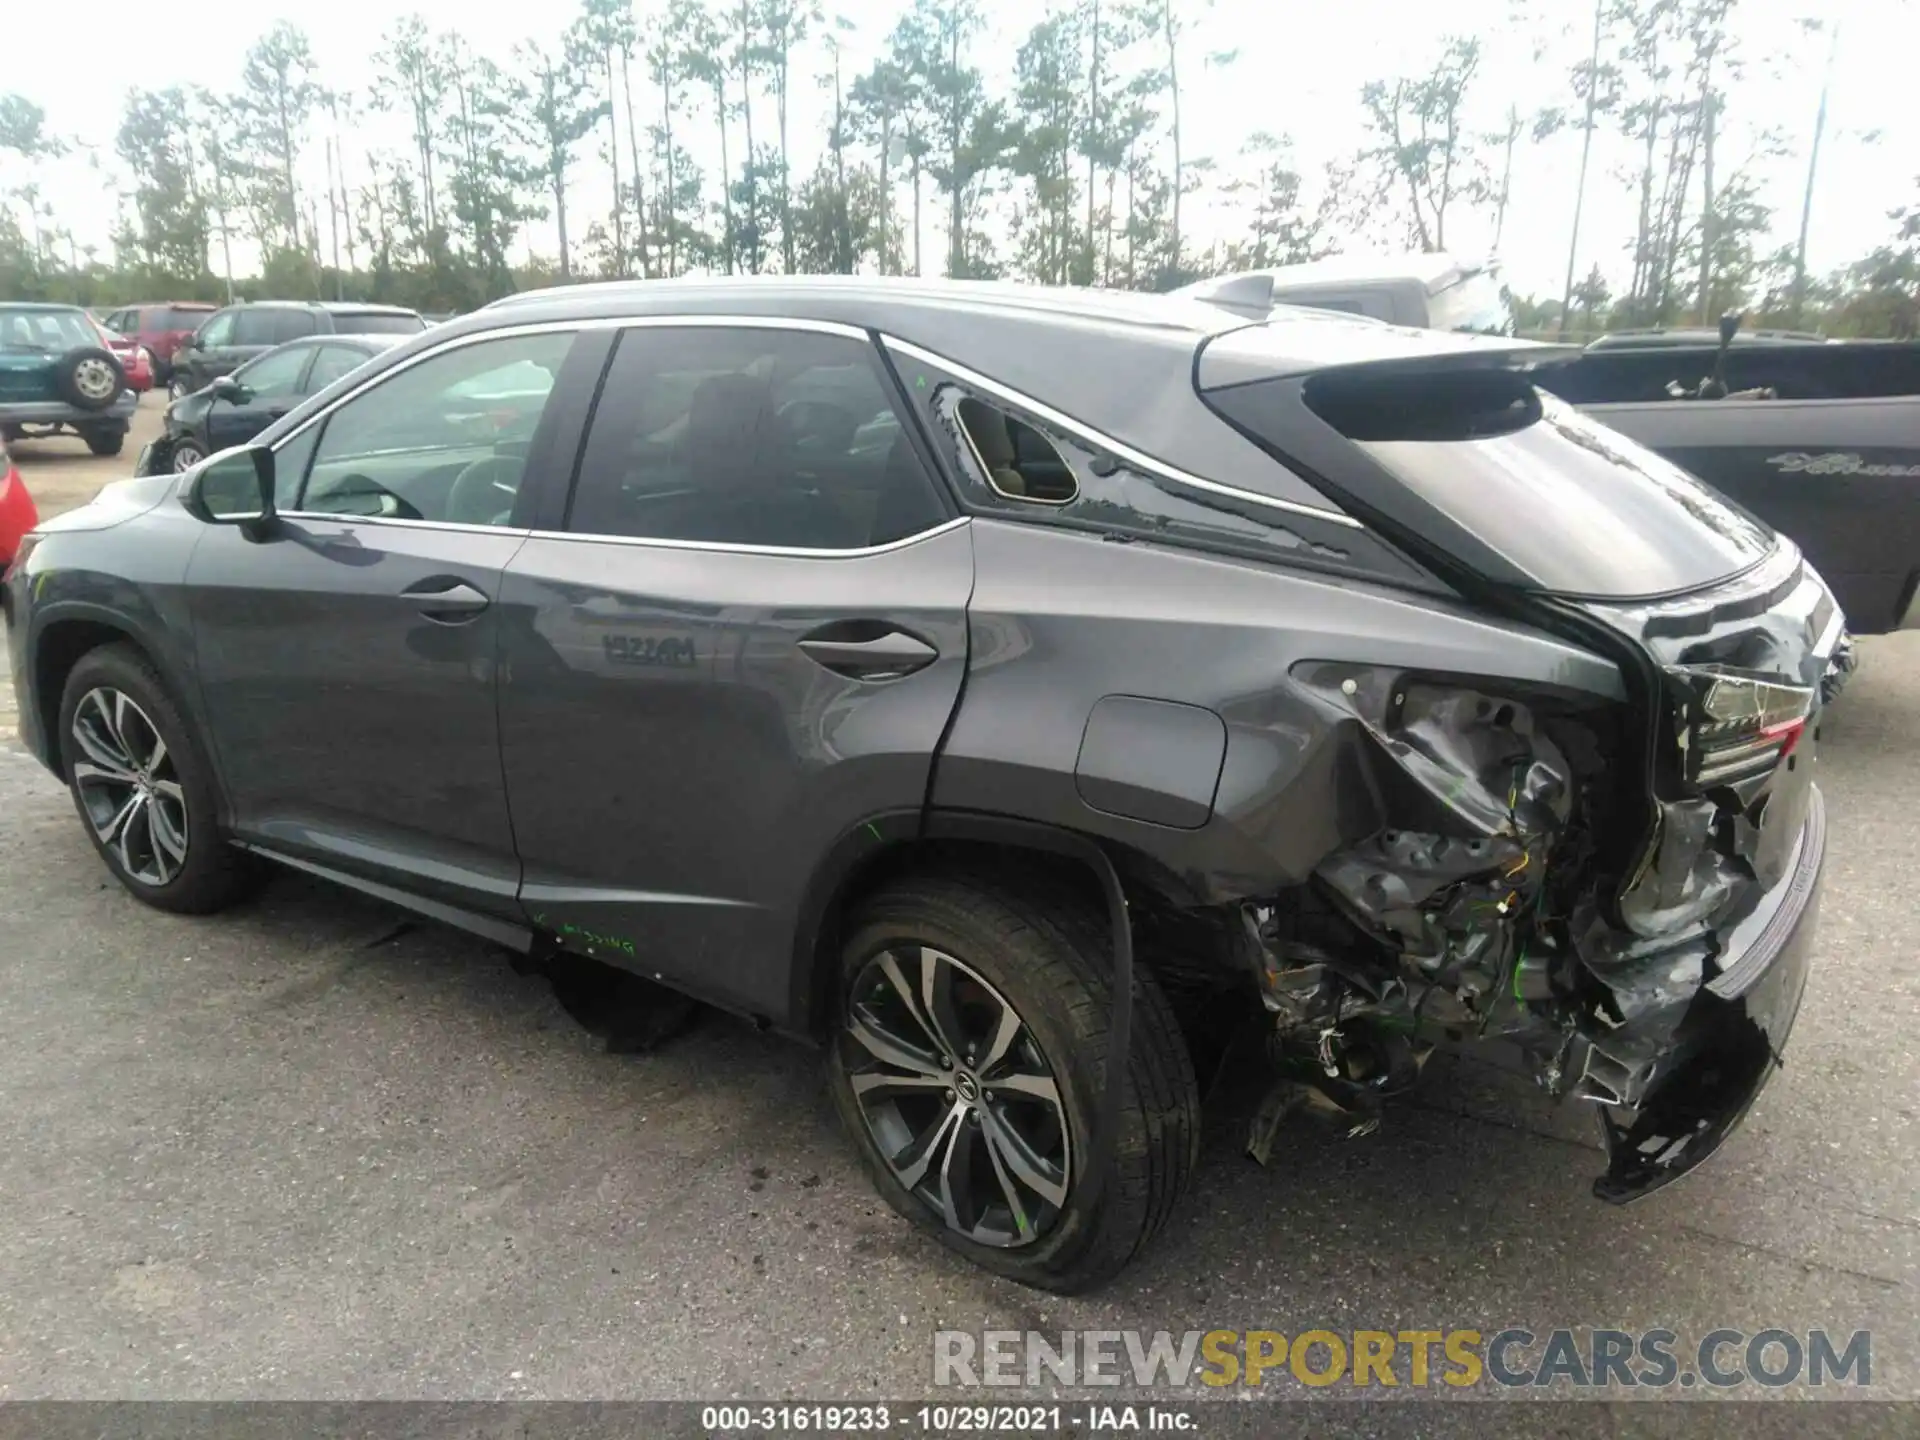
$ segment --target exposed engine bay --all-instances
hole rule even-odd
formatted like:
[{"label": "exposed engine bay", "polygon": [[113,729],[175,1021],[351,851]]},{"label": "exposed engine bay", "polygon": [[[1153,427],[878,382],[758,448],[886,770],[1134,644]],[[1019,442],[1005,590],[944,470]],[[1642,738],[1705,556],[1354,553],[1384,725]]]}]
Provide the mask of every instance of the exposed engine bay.
[{"label": "exposed engine bay", "polygon": [[1650,612],[1608,617],[1640,631],[1663,667],[1651,777],[1632,766],[1631,708],[1543,688],[1503,693],[1496,683],[1332,663],[1297,666],[1293,679],[1337,716],[1324,742],[1338,747],[1341,833],[1357,837],[1323,857],[1307,887],[1242,905],[1239,919],[1271,1026],[1266,1043],[1278,1079],[1255,1124],[1248,1149],[1264,1163],[1281,1120],[1300,1105],[1334,1112],[1354,1135],[1378,1127],[1384,1100],[1408,1088],[1437,1043],[1499,1039],[1515,1046],[1544,1090],[1597,1108],[1611,1165],[1594,1187],[1602,1199],[1630,1200],[1691,1168],[1730,1131],[1778,1058],[1764,1028],[1725,995],[1729,937],[1788,877],[1807,838],[1814,728],[1822,701],[1842,684],[1853,660],[1824,589],[1820,645],[1769,633],[1780,613],[1694,616],[1670,638]]}]

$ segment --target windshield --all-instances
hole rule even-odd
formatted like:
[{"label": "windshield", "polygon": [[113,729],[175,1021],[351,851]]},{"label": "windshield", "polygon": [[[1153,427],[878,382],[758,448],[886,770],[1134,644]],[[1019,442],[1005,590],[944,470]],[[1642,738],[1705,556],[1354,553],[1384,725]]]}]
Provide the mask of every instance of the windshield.
[{"label": "windshield", "polygon": [[80,346],[100,347],[102,338],[83,311],[76,309],[41,309],[0,306],[0,349],[62,352]]},{"label": "windshield", "polygon": [[367,313],[337,313],[334,317],[335,333],[356,334],[404,335],[418,333],[426,328],[425,322],[416,314],[371,312]]},{"label": "windshield", "polygon": [[1467,276],[1430,297],[1430,327],[1435,329],[1494,335],[1511,335],[1514,331],[1513,318],[1495,273],[1482,271]]}]

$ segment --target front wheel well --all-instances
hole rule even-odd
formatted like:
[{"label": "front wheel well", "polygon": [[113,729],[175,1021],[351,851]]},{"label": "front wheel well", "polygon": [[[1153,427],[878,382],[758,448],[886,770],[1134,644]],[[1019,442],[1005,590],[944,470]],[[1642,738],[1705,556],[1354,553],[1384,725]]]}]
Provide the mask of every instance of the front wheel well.
[{"label": "front wheel well", "polygon": [[151,659],[133,636],[117,626],[92,619],[59,620],[47,626],[38,638],[34,659],[34,693],[41,730],[53,768],[65,779],[59,723],[62,700],[69,675],[88,653],[108,645],[123,644],[132,647],[151,663]]}]

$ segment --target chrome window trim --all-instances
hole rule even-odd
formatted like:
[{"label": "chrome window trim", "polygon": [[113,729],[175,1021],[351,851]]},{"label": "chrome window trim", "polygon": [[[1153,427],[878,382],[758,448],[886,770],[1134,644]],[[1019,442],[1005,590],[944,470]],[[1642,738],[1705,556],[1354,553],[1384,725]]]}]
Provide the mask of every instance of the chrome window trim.
[{"label": "chrome window trim", "polygon": [[[1294,502],[1211,481],[1156,459],[1057,410],[943,356],[883,331],[879,334],[884,347],[941,369],[962,383],[1027,412],[1099,450],[1103,450],[1145,472],[1188,487],[1270,509],[1307,516],[1352,529],[1365,529],[1360,521],[1342,512]],[[1029,502],[1063,504],[1073,502]]]},{"label": "chrome window trim", "polygon": [[422,362],[471,345],[508,338],[549,333],[652,328],[746,328],[799,331],[834,335],[871,345],[871,336],[862,328],[841,323],[768,316],[699,314],[695,315],[661,314],[644,316],[594,317],[503,325],[443,339],[367,379],[323,406],[271,444],[274,452],[331,415],[335,410]]},{"label": "chrome window trim", "polygon": [[418,529],[499,535],[516,535],[524,537],[533,533],[525,527],[489,525],[385,516],[363,516],[330,512],[316,512],[301,510],[276,510],[276,516],[282,519],[329,522],[353,525],[370,525],[408,529]]},{"label": "chrome window trim", "polygon": [[963,515],[947,519],[938,525],[892,542],[855,548],[837,549],[772,546],[611,535],[588,531],[533,530],[526,533],[530,539],[618,545],[683,551],[810,559],[843,559],[860,558],[893,552],[971,524],[972,517]]}]

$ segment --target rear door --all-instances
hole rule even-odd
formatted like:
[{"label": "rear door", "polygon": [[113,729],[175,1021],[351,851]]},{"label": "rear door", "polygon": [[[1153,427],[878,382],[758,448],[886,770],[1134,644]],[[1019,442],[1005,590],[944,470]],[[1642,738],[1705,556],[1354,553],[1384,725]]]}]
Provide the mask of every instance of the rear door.
[{"label": "rear door", "polygon": [[796,917],[822,858],[875,817],[924,805],[933,757],[958,697],[967,659],[966,609],[973,578],[970,530],[946,508],[869,339],[845,327],[747,321],[634,326],[620,335],[593,415],[571,503],[509,563],[500,595],[502,755],[528,913],[565,942],[755,1014],[787,1018]]}]

